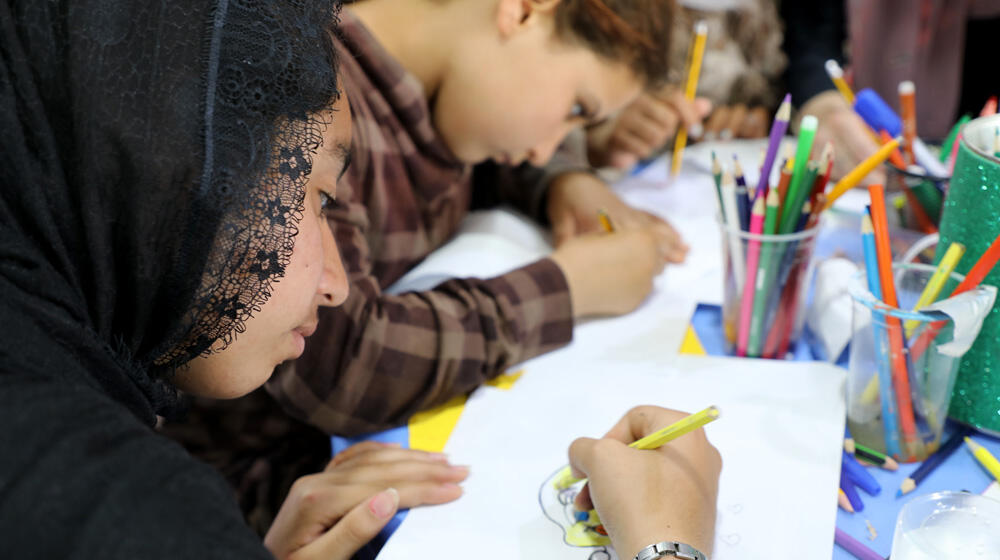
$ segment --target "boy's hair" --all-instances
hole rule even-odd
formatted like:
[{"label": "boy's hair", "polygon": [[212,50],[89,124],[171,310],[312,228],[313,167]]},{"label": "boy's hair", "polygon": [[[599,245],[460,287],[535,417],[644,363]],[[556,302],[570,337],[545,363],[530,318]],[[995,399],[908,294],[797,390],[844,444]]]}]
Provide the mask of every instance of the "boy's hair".
[{"label": "boy's hair", "polygon": [[673,0],[562,0],[555,9],[556,33],[561,39],[580,42],[603,57],[628,64],[639,79],[649,87],[655,87],[663,84],[667,78],[674,5]]}]

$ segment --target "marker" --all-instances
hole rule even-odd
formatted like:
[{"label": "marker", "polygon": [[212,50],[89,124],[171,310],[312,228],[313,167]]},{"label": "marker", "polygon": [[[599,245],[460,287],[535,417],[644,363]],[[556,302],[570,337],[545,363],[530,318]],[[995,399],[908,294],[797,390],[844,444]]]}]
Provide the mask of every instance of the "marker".
[{"label": "marker", "polygon": [[[710,406],[702,411],[692,414],[670,425],[629,444],[630,449],[650,450],[658,448],[671,441],[695,430],[717,419],[721,413],[716,406]],[[572,476],[571,468],[567,466],[559,474],[554,484],[557,489],[565,489],[582,480]]]}]

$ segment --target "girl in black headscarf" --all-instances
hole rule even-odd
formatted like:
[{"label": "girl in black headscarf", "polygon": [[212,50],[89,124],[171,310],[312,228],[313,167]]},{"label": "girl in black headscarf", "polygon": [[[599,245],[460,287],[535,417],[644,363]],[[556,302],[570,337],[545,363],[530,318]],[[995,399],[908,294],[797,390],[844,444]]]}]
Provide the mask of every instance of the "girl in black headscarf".
[{"label": "girl in black headscarf", "polygon": [[[278,363],[298,356],[315,326],[317,305],[337,305],[346,297],[346,278],[322,209],[333,201],[350,142],[350,113],[346,101],[339,101],[329,34],[335,19],[331,0],[3,0],[0,7],[0,546],[4,557],[187,558],[304,558],[346,559],[383,527],[399,507],[455,500],[467,471],[438,455],[365,443],[337,455],[323,472],[296,481],[262,544],[244,523],[222,477],[152,430],[156,417],[176,407],[178,389],[215,399],[240,395],[262,384]],[[719,457],[701,432],[659,452],[632,450],[623,444],[677,419],[678,414],[648,407],[631,412],[602,441],[579,439],[569,453],[577,474],[591,476],[579,507],[597,507],[620,552],[672,537],[710,546]]]},{"label": "girl in black headscarf", "polygon": [[[346,279],[322,211],[333,199],[350,141],[350,109],[338,97],[329,33],[336,21],[332,1],[244,0],[145,2],[121,0],[6,0],[0,4],[0,354],[0,545],[4,557],[56,558],[70,556],[117,558],[269,557],[268,551],[242,521],[230,490],[215,472],[151,430],[157,414],[167,414],[177,405],[177,388],[206,397],[233,397],[260,386],[278,363],[298,356],[315,326],[317,305],[338,305],[346,296]],[[455,499],[464,472],[427,453],[369,446],[351,452],[366,463],[342,457],[325,472],[299,480],[267,536],[267,549],[279,556],[347,558],[404,506]],[[390,460],[406,472],[381,468]]]}]

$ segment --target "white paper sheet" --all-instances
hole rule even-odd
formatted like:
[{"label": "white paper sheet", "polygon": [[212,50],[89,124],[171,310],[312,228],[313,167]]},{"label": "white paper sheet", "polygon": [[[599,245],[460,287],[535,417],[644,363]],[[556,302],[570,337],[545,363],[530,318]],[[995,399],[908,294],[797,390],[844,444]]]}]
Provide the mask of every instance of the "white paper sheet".
[{"label": "white paper sheet", "polygon": [[486,558],[490,559],[587,560],[595,549],[569,547],[562,541],[562,530],[544,515],[538,501],[541,484],[566,461],[566,449],[575,436],[600,436],[634,405],[648,403],[694,411],[715,403],[723,412],[720,418],[705,429],[723,456],[714,560],[830,558],[836,511],[833,498],[837,492],[844,419],[843,370],[825,364],[779,362],[613,352],[601,359],[582,357],[578,352],[560,351],[525,363],[526,373],[510,392],[483,387],[472,396],[446,449],[454,463],[472,467],[463,497],[450,505],[413,509],[378,557],[382,560]]}]

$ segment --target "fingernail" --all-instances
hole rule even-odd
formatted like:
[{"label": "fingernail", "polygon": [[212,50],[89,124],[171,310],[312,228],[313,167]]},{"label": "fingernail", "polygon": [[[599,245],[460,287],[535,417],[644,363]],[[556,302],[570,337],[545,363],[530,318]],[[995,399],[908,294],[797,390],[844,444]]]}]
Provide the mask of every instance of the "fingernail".
[{"label": "fingernail", "polygon": [[689,128],[689,135],[694,139],[700,138],[704,132],[703,125],[698,123],[693,126]]},{"label": "fingernail", "polygon": [[389,488],[373,497],[369,504],[370,511],[377,517],[384,520],[394,514],[399,502],[399,494],[395,488]]},{"label": "fingernail", "polygon": [[428,453],[430,459],[437,461],[444,462],[448,462],[448,455],[444,453],[434,452],[430,452],[432,453]]}]

